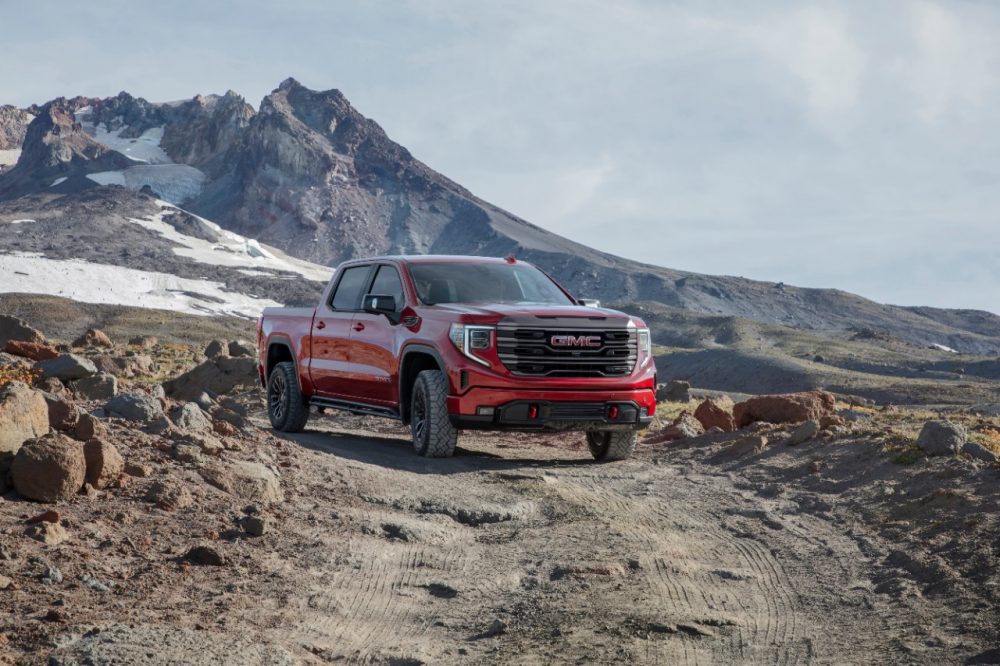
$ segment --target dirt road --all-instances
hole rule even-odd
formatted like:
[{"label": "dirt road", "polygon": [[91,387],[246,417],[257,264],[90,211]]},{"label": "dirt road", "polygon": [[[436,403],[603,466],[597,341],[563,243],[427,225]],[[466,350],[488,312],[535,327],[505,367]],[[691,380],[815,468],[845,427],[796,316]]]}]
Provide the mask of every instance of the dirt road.
[{"label": "dirt road", "polygon": [[[971,563],[971,574],[939,554],[957,539],[953,530],[933,539],[912,526],[888,540],[882,524],[910,525],[881,513],[877,499],[852,497],[859,488],[885,495],[884,481],[906,473],[939,486],[959,483],[991,501],[978,524],[995,538],[996,471],[956,459],[922,471],[895,465],[862,440],[769,447],[764,453],[735,457],[727,453],[726,435],[668,447],[642,447],[633,461],[604,465],[591,463],[580,436],[464,435],[454,459],[428,460],[413,455],[405,432],[376,420],[341,417],[312,421],[306,433],[275,440],[261,425],[260,436],[229,456],[257,459],[280,472],[284,501],[256,508],[202,481],[200,464],[164,456],[151,437],[119,438],[125,459],[148,463],[154,474],[94,500],[83,497],[59,508],[71,540],[50,548],[20,536],[20,528],[0,530],[0,554],[15,585],[0,595],[0,632],[15,650],[5,663],[325,663],[408,664],[431,663],[648,663],[652,664],[989,663],[997,661],[996,557],[958,555],[952,560]],[[167,512],[143,499],[156,478],[190,488],[191,505]],[[222,566],[191,566],[185,552],[206,541],[221,556]],[[238,527],[247,512],[262,511],[272,522],[263,536],[250,538]],[[4,524],[15,525],[38,505],[0,501]],[[944,517],[956,494],[932,505],[924,525],[954,525],[958,519]],[[925,506],[918,496],[895,507]],[[979,476],[956,477],[961,464]],[[973,534],[972,547],[993,547]]]},{"label": "dirt road", "polygon": [[754,662],[778,664],[889,661],[938,663],[956,657],[961,640],[948,610],[922,607],[872,591],[884,552],[864,527],[804,510],[817,502],[810,492],[791,497],[777,485],[757,486],[696,448],[641,453],[634,461],[600,467],[587,460],[581,441],[523,436],[463,436],[461,453],[451,460],[425,460],[412,455],[404,435],[340,429],[320,422],[316,431],[294,437],[319,473],[309,486],[318,514],[290,552],[273,554],[273,572],[294,574],[303,583],[278,618],[281,628],[270,634],[276,643],[309,645],[319,657],[343,656],[365,662],[517,661],[523,663],[632,661],[671,664]]}]

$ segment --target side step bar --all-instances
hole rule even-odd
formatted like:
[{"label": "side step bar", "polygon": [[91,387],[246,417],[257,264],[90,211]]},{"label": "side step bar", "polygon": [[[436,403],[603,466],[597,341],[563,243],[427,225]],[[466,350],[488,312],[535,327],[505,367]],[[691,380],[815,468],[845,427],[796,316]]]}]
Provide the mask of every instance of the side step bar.
[{"label": "side step bar", "polygon": [[398,411],[390,408],[349,401],[323,397],[314,397],[309,400],[310,407],[341,410],[360,415],[373,415],[391,418],[399,420],[401,417]]}]

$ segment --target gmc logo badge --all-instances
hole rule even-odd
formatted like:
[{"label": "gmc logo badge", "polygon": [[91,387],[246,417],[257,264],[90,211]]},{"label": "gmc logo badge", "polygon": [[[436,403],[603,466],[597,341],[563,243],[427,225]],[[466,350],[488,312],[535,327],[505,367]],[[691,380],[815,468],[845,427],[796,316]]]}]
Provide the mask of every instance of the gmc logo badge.
[{"label": "gmc logo badge", "polygon": [[601,337],[594,335],[590,336],[584,335],[579,336],[567,335],[555,335],[550,338],[550,342],[552,346],[561,347],[601,347]]}]

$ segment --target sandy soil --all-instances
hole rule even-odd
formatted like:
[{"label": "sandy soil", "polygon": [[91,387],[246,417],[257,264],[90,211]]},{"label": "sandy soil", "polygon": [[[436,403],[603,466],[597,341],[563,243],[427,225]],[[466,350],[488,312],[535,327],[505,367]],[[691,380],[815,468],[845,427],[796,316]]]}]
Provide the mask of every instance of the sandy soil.
[{"label": "sandy soil", "polygon": [[[763,454],[730,455],[727,440],[741,435],[708,436],[670,447],[643,447],[634,460],[607,465],[592,464],[579,436],[464,435],[455,459],[427,460],[414,456],[404,431],[375,419],[337,417],[313,420],[305,433],[280,439],[261,429],[223,458],[261,461],[280,471],[284,501],[250,507],[271,521],[263,536],[249,537],[240,527],[249,503],[203,482],[200,462],[181,462],[163,452],[154,437],[138,433],[116,437],[126,460],[149,465],[153,475],[58,507],[71,539],[49,547],[25,537],[23,520],[47,507],[8,497],[0,502],[0,571],[11,583],[0,595],[0,663],[452,663],[993,663],[997,662],[997,470],[967,459],[924,460],[902,466],[860,433],[792,448],[773,443]],[[159,479],[186,486],[193,496],[192,506],[168,512],[145,500],[146,488]],[[183,555],[205,543],[226,560],[222,566],[193,566]]]}]

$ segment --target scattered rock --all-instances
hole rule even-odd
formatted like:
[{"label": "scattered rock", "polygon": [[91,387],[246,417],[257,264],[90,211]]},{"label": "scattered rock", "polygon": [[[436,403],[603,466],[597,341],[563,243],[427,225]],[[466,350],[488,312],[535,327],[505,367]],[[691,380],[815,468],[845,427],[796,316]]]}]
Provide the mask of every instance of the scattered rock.
[{"label": "scattered rock", "polygon": [[828,415],[821,417],[819,422],[821,430],[826,430],[836,426],[843,426],[847,423],[840,416],[834,415]]},{"label": "scattered rock", "polygon": [[153,473],[153,468],[151,465],[143,463],[126,463],[124,467],[124,472],[130,476],[142,478],[150,477]]},{"label": "scattered rock", "polygon": [[239,429],[229,421],[219,420],[213,423],[213,430],[216,434],[226,437],[238,436],[239,432]]},{"label": "scattered rock", "polygon": [[704,434],[704,429],[701,424],[695,417],[685,410],[668,426],[654,436],[657,441],[672,441],[699,436]]},{"label": "scattered rock", "polygon": [[12,316],[6,315],[0,315],[0,344],[5,346],[8,341],[12,340],[24,342],[41,343],[45,343],[45,338],[40,332],[30,326],[22,320]]},{"label": "scattered rock", "polygon": [[925,423],[916,442],[917,447],[930,455],[948,455],[958,453],[967,441],[967,431],[962,425],[953,423],[947,420],[933,420]]},{"label": "scattered rock", "polygon": [[269,522],[267,518],[260,516],[247,516],[242,521],[242,526],[248,535],[259,537],[266,533],[269,527]]},{"label": "scattered rock", "polygon": [[200,545],[192,548],[183,556],[183,559],[195,565],[204,566],[221,566],[225,565],[225,558],[217,550],[210,546],[206,545]]},{"label": "scattered rock", "polygon": [[234,340],[229,342],[228,347],[228,354],[233,357],[246,356],[256,357],[257,353],[256,347],[252,344],[244,340]]},{"label": "scattered rock", "polygon": [[45,435],[49,430],[49,409],[43,394],[20,382],[13,382],[0,389],[0,454],[9,453],[16,453],[25,441]]},{"label": "scattered rock", "polygon": [[173,455],[175,459],[181,462],[190,463],[199,465],[204,462],[200,448],[194,445],[180,443],[173,446]]},{"label": "scattered rock", "polygon": [[171,414],[171,418],[175,426],[181,430],[186,432],[197,431],[208,431],[212,430],[212,422],[195,402],[187,402],[182,407]]},{"label": "scattered rock", "polygon": [[137,346],[144,349],[154,349],[159,343],[158,337],[152,336],[137,336],[130,339],[128,344],[131,346]]},{"label": "scattered rock", "polygon": [[974,442],[966,442],[962,448],[963,452],[978,460],[990,463],[997,462],[1000,458],[996,453],[981,444]]},{"label": "scattered rock", "polygon": [[152,420],[163,413],[162,405],[159,400],[145,394],[130,393],[118,395],[107,402],[104,408],[110,415],[141,422]]},{"label": "scattered rock", "polygon": [[279,502],[284,499],[278,476],[262,464],[251,462],[239,461],[227,464],[219,462],[207,465],[200,472],[204,479],[210,484],[241,499],[257,502]]},{"label": "scattered rock", "polygon": [[98,370],[94,363],[85,357],[74,354],[62,354],[56,358],[38,362],[35,367],[42,371],[47,377],[54,377],[64,382],[82,379],[97,374]]},{"label": "scattered rock", "polygon": [[712,428],[717,428],[725,432],[731,432],[736,429],[733,414],[733,401],[727,396],[706,399],[696,408],[694,416],[702,425],[706,431]]},{"label": "scattered rock", "polygon": [[211,407],[213,407],[215,403],[213,399],[207,393],[203,392],[191,400],[195,403],[205,411],[209,411]]},{"label": "scattered rock", "polygon": [[80,411],[76,405],[69,401],[59,396],[48,393],[42,393],[44,399],[47,405],[49,424],[51,428],[61,431],[71,431],[75,430],[81,415]]},{"label": "scattered rock", "polygon": [[832,414],[835,406],[835,399],[832,394],[822,391],[805,392],[758,396],[736,404],[733,410],[736,426],[742,428],[756,421],[771,423],[798,423],[809,420],[819,420],[824,416]]},{"label": "scattered rock", "polygon": [[854,409],[845,409],[839,411],[836,415],[846,422],[854,422],[864,420],[872,419],[872,413]]},{"label": "scattered rock", "polygon": [[64,542],[69,538],[69,534],[63,526],[57,523],[46,522],[42,522],[29,526],[25,533],[30,537],[47,545],[57,545]]},{"label": "scattered rock", "polygon": [[92,377],[81,379],[73,383],[72,387],[74,392],[79,399],[86,400],[107,400],[114,397],[118,392],[118,383],[117,378],[113,374],[101,372]]},{"label": "scattered rock", "polygon": [[483,634],[484,637],[496,637],[507,633],[509,628],[506,622],[500,618],[496,618],[486,630]]},{"label": "scattered rock", "polygon": [[763,452],[768,443],[768,438],[763,435],[754,435],[736,440],[725,449],[727,454],[733,456],[742,456],[748,454],[757,454]]},{"label": "scattered rock", "polygon": [[15,488],[22,497],[42,502],[56,502],[72,498],[80,489],[84,483],[86,472],[86,463],[82,447],[79,443],[61,434],[55,433],[26,442],[18,451],[11,465],[11,477]]},{"label": "scattered rock", "polygon": [[795,446],[803,443],[813,438],[819,433],[820,427],[818,422],[814,420],[808,420],[799,425],[789,436],[785,443],[789,446]]},{"label": "scattered rock", "polygon": [[224,341],[218,340],[212,340],[206,347],[204,351],[205,357],[209,359],[215,359],[221,356],[228,356],[228,346]]},{"label": "scattered rock", "polygon": [[95,438],[99,438],[106,435],[106,430],[104,426],[97,417],[85,412],[81,414],[74,433],[74,436],[77,440],[85,442]]},{"label": "scattered rock", "polygon": [[121,475],[124,469],[124,462],[116,447],[112,443],[99,439],[92,439],[84,444],[84,454],[86,462],[86,481],[97,489],[104,489]]},{"label": "scattered rock", "polygon": [[176,439],[179,443],[191,445],[203,454],[215,456],[221,454],[226,448],[222,442],[212,434],[204,433],[191,433],[187,434],[183,434]]},{"label": "scattered rock", "polygon": [[12,586],[14,582],[10,578],[6,576],[0,575],[0,591],[6,590]]},{"label": "scattered rock", "polygon": [[689,382],[680,380],[672,380],[664,384],[657,385],[656,392],[656,398],[657,402],[667,401],[676,402],[688,402],[691,400],[690,391],[691,386]]},{"label": "scattered rock", "polygon": [[167,511],[174,511],[186,508],[193,504],[193,498],[190,492],[185,486],[167,481],[156,481],[151,485],[146,494],[147,501],[153,502],[160,508]]},{"label": "scattered rock", "polygon": [[102,331],[98,329],[89,329],[82,335],[73,342],[73,347],[100,347],[109,348],[113,346],[109,337]]},{"label": "scattered rock", "polygon": [[229,393],[238,387],[255,388],[259,385],[256,359],[251,357],[235,357],[222,356],[206,361],[187,372],[165,383],[164,387],[168,395],[180,400],[194,400],[204,393],[219,395]]},{"label": "scattered rock", "polygon": [[58,511],[50,509],[26,520],[26,524],[30,525],[43,522],[58,523],[61,517]]},{"label": "scattered rock", "polygon": [[58,357],[59,353],[55,348],[50,345],[43,343],[14,340],[8,340],[4,348],[7,353],[36,361],[50,360]]}]

